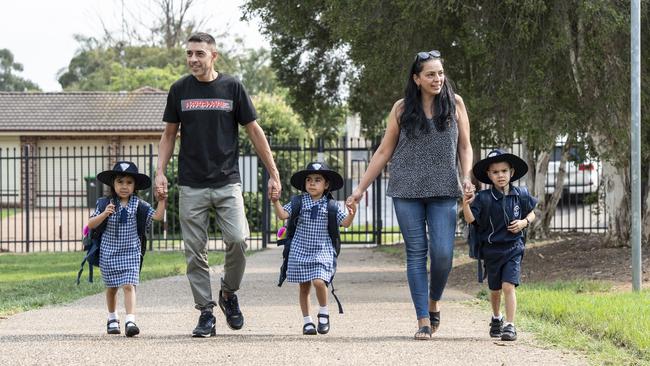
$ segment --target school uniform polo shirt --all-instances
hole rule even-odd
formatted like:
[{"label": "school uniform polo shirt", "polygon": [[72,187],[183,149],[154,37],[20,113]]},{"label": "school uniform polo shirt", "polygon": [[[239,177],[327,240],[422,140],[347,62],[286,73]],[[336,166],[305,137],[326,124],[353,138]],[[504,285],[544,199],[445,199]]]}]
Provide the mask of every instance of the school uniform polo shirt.
[{"label": "school uniform polo shirt", "polygon": [[[508,194],[505,195],[493,187],[489,189],[478,192],[477,196],[470,207],[477,224],[485,222],[488,227],[479,230],[483,242],[490,244],[513,245],[517,242],[523,239],[523,232],[513,233],[507,230],[508,225],[514,220],[521,220],[527,216],[535,207],[538,201],[535,198],[519,190],[511,184]],[[487,195],[490,202],[489,212],[485,212],[487,207],[483,207],[482,200],[478,195]],[[481,219],[483,215],[489,215],[487,220]]]}]

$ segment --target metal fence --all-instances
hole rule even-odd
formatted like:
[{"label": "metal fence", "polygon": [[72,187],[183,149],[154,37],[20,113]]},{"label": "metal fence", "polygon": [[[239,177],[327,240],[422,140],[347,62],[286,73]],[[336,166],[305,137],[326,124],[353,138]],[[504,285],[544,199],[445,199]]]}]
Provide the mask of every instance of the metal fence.
[{"label": "metal fence", "polygon": [[[9,252],[72,251],[82,250],[82,228],[93,211],[98,197],[108,193],[107,188],[95,179],[96,173],[111,168],[118,160],[129,160],[137,164],[141,172],[154,176],[158,155],[151,144],[114,150],[92,147],[17,149],[0,148],[0,251]],[[290,195],[299,193],[289,185],[291,173],[304,168],[309,161],[326,161],[332,169],[339,171],[344,178],[344,187],[334,195],[341,203],[353,191],[366,168],[376,144],[366,140],[348,140],[335,143],[318,142],[314,144],[271,144],[283,184],[282,202],[288,202]],[[349,244],[375,244],[394,243],[402,240],[391,200],[386,193],[389,172],[385,169],[369,188],[360,203],[353,225],[350,229],[342,229],[342,242]],[[267,197],[267,174],[248,144],[242,144],[239,161],[247,215],[251,229],[251,237],[247,244],[253,251],[276,242],[275,231],[284,224],[276,218]],[[568,194],[563,197],[551,225],[551,230],[601,232],[606,229],[606,213],[603,208],[603,197],[596,192],[584,194]],[[170,185],[168,205],[164,222],[155,222],[149,234],[149,250],[182,250],[183,246],[178,219],[177,156],[173,155],[167,173]],[[208,250],[223,250],[222,238],[212,213],[210,220]],[[140,197],[155,205],[150,189],[139,192]]]}]

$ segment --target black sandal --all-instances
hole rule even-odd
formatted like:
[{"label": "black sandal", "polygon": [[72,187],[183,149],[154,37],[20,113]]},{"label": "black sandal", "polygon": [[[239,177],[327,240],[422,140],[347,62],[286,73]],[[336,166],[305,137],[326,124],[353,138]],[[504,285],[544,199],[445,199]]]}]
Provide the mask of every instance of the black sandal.
[{"label": "black sandal", "polygon": [[[319,334],[326,334],[329,332],[330,328],[329,315],[327,314],[318,314],[318,320],[319,318],[318,326],[317,330]],[[320,322],[320,318],[324,318],[328,321],[325,323]]]},{"label": "black sandal", "polygon": [[[119,334],[121,333],[118,319],[112,319],[107,321],[107,334]],[[117,327],[112,327],[109,325],[116,323],[117,323]]]},{"label": "black sandal", "polygon": [[440,323],[440,311],[436,311],[438,312],[429,312],[430,323],[431,325],[432,333],[434,333],[438,330]]},{"label": "black sandal", "polygon": [[432,338],[432,330],[430,326],[423,326],[418,329],[419,330],[415,333],[414,338],[417,340],[428,340]]},{"label": "black sandal", "polygon": [[317,333],[316,327],[315,324],[311,323],[308,323],[304,324],[303,329],[303,335],[316,335]]},{"label": "black sandal", "polygon": [[139,329],[135,323],[131,321],[127,321],[125,324],[125,333],[127,337],[132,337],[139,334]]}]

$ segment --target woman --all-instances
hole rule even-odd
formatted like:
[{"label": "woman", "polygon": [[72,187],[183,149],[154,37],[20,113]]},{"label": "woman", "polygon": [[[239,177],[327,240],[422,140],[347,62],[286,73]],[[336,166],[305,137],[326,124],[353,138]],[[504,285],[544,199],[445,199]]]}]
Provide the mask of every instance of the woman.
[{"label": "woman", "polygon": [[[440,324],[440,300],[451,268],[456,224],[457,200],[461,195],[457,158],[460,162],[462,187],[467,193],[474,190],[470,177],[473,153],[470,141],[470,126],[465,106],[461,97],[454,93],[450,83],[445,76],[440,51],[434,50],[427,52],[419,52],[411,65],[404,98],[397,101],[390,112],[384,138],[371,159],[367,169],[356,188],[346,202],[349,206],[359,201],[368,187],[390,160],[390,178],[386,194],[392,197],[400,229],[404,238],[407,260],[407,278],[418,321],[418,330],[415,334],[415,339],[430,339]],[[430,279],[427,278],[427,251],[431,257]]]}]

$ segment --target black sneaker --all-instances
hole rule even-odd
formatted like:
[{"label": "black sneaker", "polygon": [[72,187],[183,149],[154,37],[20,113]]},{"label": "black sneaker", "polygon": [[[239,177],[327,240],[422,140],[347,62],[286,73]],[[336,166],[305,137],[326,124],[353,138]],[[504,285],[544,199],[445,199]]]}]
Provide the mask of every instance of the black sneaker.
[{"label": "black sneaker", "polygon": [[490,323],[490,331],[489,333],[491,337],[500,337],[502,336],[503,326],[503,318],[499,319],[492,318],[491,322]]},{"label": "black sneaker", "polygon": [[513,324],[507,324],[503,329],[501,336],[501,340],[504,341],[514,341],[517,339],[517,335],[515,327]]},{"label": "black sneaker", "polygon": [[237,297],[233,292],[227,300],[222,297],[222,291],[220,291],[218,304],[225,315],[227,323],[230,328],[234,330],[238,330],[242,328],[244,324],[244,318],[240,310]]},{"label": "black sneaker", "polygon": [[198,323],[192,333],[192,337],[208,337],[216,335],[216,324],[215,326],[216,319],[211,311],[203,310],[200,315]]}]

